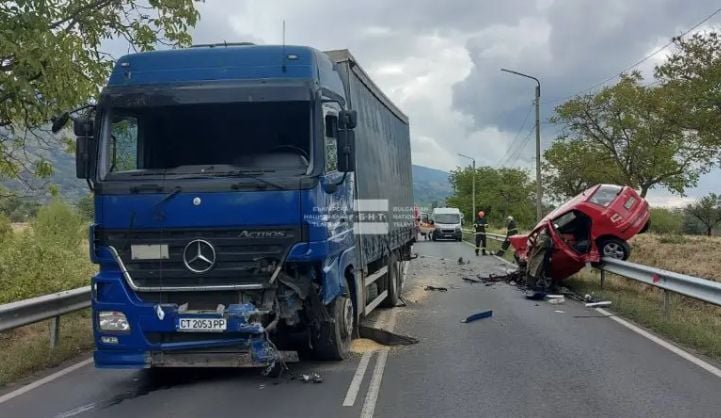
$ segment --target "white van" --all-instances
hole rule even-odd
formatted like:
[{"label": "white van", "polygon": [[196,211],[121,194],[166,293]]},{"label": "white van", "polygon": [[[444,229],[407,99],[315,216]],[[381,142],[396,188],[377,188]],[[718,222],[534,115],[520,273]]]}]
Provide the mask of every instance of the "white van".
[{"label": "white van", "polygon": [[432,219],[434,226],[434,228],[431,236],[433,241],[440,239],[453,239],[458,241],[462,241],[462,227],[461,222],[463,218],[462,214],[458,208],[434,208],[432,214]]}]

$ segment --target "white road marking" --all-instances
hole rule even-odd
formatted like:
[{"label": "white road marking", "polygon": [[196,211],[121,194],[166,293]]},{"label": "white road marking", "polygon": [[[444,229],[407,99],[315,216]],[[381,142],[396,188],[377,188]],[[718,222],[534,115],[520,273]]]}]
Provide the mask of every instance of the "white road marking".
[{"label": "white road marking", "polygon": [[363,354],[357,368],[347,392],[345,398],[343,402],[343,406],[353,406],[357,397],[359,390],[367,369],[370,360],[374,352],[375,351],[371,351]]},{"label": "white road marking", "polygon": [[69,418],[75,416],[93,409],[96,407],[96,403],[91,403],[73,409],[57,415],[53,418]]},{"label": "white road marking", "polygon": [[[361,412],[361,418],[372,418],[374,413],[380,391],[384,371],[389,351],[389,347],[385,347],[378,350],[378,354],[366,397]],[[382,318],[379,319],[382,328],[393,331],[395,327],[397,318],[397,309],[391,309],[383,312]]]},{"label": "white road marking", "polygon": [[3,403],[7,401],[30,391],[45,384],[53,381],[89,364],[93,361],[92,357],[87,359],[82,361],[43,378],[4,395],[0,396],[0,403]]},{"label": "white road marking", "polygon": [[368,392],[363,405],[361,413],[361,418],[372,418],[374,414],[375,408],[380,390],[384,370],[388,354],[388,348],[382,348],[379,352],[369,387]]},{"label": "white road marking", "polygon": [[596,308],[596,311],[629,329],[674,353],[714,375],[717,377],[721,378],[721,369],[718,368],[683,350],[648,332],[637,326],[614,315],[602,308]]}]

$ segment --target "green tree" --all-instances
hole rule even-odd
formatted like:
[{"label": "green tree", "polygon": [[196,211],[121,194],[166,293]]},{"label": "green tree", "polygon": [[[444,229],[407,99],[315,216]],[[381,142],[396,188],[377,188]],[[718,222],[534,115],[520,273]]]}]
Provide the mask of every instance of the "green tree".
[{"label": "green tree", "polygon": [[[195,25],[199,17],[192,0],[65,0],[51,1],[17,0],[0,4],[0,128],[0,177],[17,178],[22,172],[31,172],[44,178],[52,174],[52,164],[41,158],[28,159],[23,157],[27,142],[34,138],[54,147],[62,145],[49,143],[46,136],[37,134],[52,116],[83,104],[97,95],[100,86],[105,82],[113,63],[113,57],[101,50],[102,42],[108,39],[125,39],[134,50],[152,50],[159,44],[182,46],[192,43],[188,28]],[[73,143],[66,139],[65,148]]]},{"label": "green tree", "polygon": [[677,50],[661,65],[656,68],[656,77],[663,81],[665,88],[672,92],[671,99],[676,112],[673,116],[673,121],[684,128],[697,132],[703,141],[721,151],[721,88],[721,36],[716,31],[698,33],[686,38],[678,37],[673,39]]},{"label": "green tree", "polygon": [[[476,210],[484,210],[493,226],[504,227],[506,216],[513,215],[522,226],[529,226],[534,220],[534,206],[533,202],[535,187],[535,183],[531,181],[527,172],[522,170],[505,168],[497,169],[490,167],[477,167],[475,172],[476,190]],[[453,193],[448,199],[448,206],[457,207],[463,212],[465,221],[471,221],[476,217],[472,212],[472,193],[473,171],[469,166],[451,171],[449,179],[453,187]]]},{"label": "green tree", "polygon": [[[562,134],[548,152],[551,157],[569,149],[589,164],[595,159],[596,166],[585,180],[589,183],[602,181],[625,184],[637,188],[644,197],[652,187],[662,187],[672,192],[683,194],[686,188],[695,186],[701,174],[708,172],[717,152],[716,148],[700,138],[697,132],[687,129],[676,123],[678,113],[677,106],[670,98],[674,91],[663,87],[644,86],[640,74],[635,73],[623,76],[616,85],[604,88],[599,93],[574,98],[556,108],[552,121],[563,128]],[[557,180],[566,183],[589,172],[584,170],[579,173],[567,166],[567,159],[560,157],[560,163],[550,159],[547,169],[554,175],[567,177]]]},{"label": "green tree", "polygon": [[704,226],[706,235],[708,236],[712,236],[713,230],[717,225],[721,223],[721,196],[714,193],[711,193],[695,203],[691,204],[686,208],[686,212],[691,216],[696,219]]},{"label": "green tree", "polygon": [[624,179],[622,174],[613,161],[606,150],[595,145],[579,141],[557,141],[544,152],[543,170],[544,174],[544,186],[547,196],[558,203],[564,201],[569,197],[577,195],[596,184],[603,183],[622,183]]}]

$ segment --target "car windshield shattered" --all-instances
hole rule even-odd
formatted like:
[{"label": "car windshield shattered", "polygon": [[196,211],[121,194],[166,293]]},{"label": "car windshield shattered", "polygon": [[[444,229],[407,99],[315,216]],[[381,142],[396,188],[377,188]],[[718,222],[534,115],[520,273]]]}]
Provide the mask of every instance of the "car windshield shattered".
[{"label": "car windshield shattered", "polygon": [[209,166],[224,166],[242,170],[268,172],[282,171],[294,175],[304,174],[309,170],[311,162],[311,110],[309,102],[288,102],[201,104],[132,108],[112,108],[105,115],[102,127],[100,173],[101,179],[111,179],[115,177],[184,174],[200,174],[211,171],[216,175],[218,170],[208,170]]}]

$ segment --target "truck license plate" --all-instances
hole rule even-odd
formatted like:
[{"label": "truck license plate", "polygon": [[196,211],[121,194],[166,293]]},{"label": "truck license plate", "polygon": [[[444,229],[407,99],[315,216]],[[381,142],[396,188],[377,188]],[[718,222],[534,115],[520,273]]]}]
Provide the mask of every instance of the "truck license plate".
[{"label": "truck license plate", "polygon": [[178,324],[177,330],[180,331],[205,332],[222,332],[226,330],[227,326],[227,321],[223,318],[180,318]]}]

